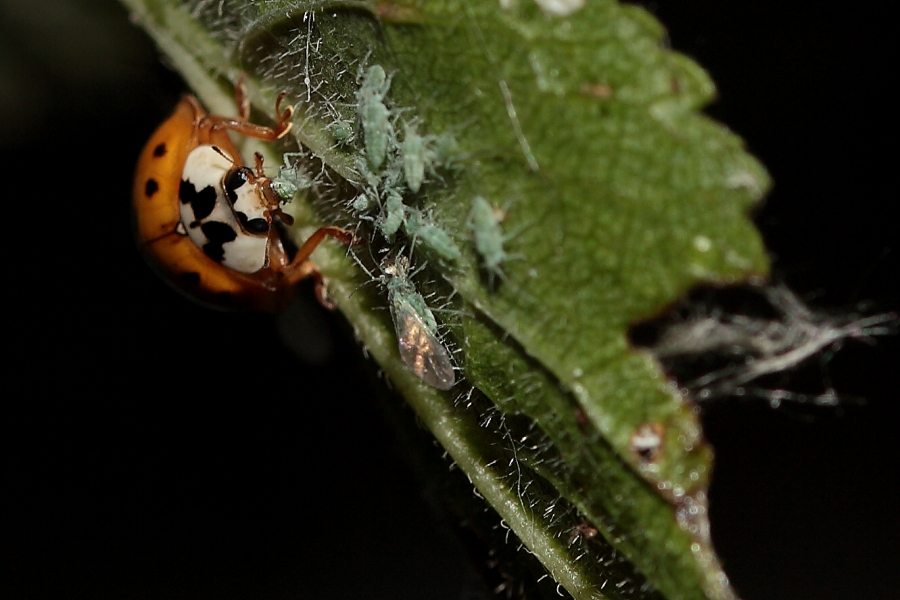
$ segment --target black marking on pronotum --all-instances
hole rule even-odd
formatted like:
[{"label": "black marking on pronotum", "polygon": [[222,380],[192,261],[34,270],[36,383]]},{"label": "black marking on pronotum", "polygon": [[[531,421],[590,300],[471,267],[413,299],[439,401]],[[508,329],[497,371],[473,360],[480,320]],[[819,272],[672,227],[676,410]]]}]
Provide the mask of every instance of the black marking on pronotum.
[{"label": "black marking on pronotum", "polygon": [[146,181],[145,188],[145,194],[147,197],[151,197],[159,190],[159,186],[156,180],[151,178]]},{"label": "black marking on pronotum", "polygon": [[224,250],[223,245],[236,239],[236,233],[229,225],[215,221],[211,221],[201,225],[201,230],[207,238],[209,242],[203,246],[203,250],[206,255],[217,262],[221,262],[224,256]]},{"label": "black marking on pronotum", "polygon": [[158,158],[163,156],[166,154],[167,150],[165,143],[166,142],[162,142],[153,148],[153,156]]},{"label": "black marking on pronotum", "polygon": [[226,195],[232,205],[234,205],[237,200],[237,195],[236,190],[246,184],[249,180],[248,175],[249,171],[245,166],[231,171],[225,178],[224,184]]},{"label": "black marking on pronotum", "polygon": [[180,274],[182,282],[188,287],[194,287],[198,286],[201,280],[201,277],[199,273],[192,271],[188,271]]},{"label": "black marking on pronotum", "polygon": [[267,233],[270,227],[269,222],[262,218],[248,219],[245,213],[239,211],[235,211],[242,228],[249,233],[256,234],[262,234]]},{"label": "black marking on pronotum", "polygon": [[195,219],[201,220],[209,216],[215,207],[217,196],[216,190],[211,186],[207,186],[198,192],[192,182],[186,180],[182,180],[179,187],[179,198],[183,204],[190,204],[194,213]]}]

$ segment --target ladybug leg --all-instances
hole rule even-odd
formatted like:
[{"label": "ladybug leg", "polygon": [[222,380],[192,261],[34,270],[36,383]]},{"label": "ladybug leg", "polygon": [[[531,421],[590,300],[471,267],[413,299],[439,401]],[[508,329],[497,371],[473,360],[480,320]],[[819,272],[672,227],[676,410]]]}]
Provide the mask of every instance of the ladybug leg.
[{"label": "ladybug leg", "polygon": [[[335,226],[326,226],[318,229],[299,249],[290,264],[285,267],[283,272],[289,283],[293,284],[312,273],[306,265],[307,263],[312,264],[308,259],[313,252],[328,235],[348,245],[354,245],[356,240],[351,232]],[[315,270],[315,264],[311,267]]]},{"label": "ladybug leg", "polygon": [[318,269],[317,265],[311,261],[307,261],[302,265],[307,267],[309,271],[308,276],[312,277],[314,282],[314,290],[316,297],[322,306],[329,310],[335,310],[336,304],[332,302],[328,294],[326,283],[321,273]]},{"label": "ladybug leg", "polygon": [[293,105],[288,105],[282,112],[280,107],[283,100],[287,94],[286,92],[280,92],[276,99],[275,108],[275,112],[278,117],[278,123],[276,130],[284,129],[284,133],[282,133],[280,137],[289,131],[291,124],[290,122],[294,112],[294,108]]},{"label": "ladybug leg", "polygon": [[223,129],[232,131],[245,136],[266,141],[275,141],[288,133],[292,126],[291,120],[294,112],[293,106],[289,105],[282,110],[281,105],[286,94],[285,92],[280,93],[276,99],[275,110],[278,120],[275,129],[248,122],[250,111],[250,103],[246,93],[246,87],[244,83],[247,74],[241,73],[235,86],[235,99],[238,109],[238,118],[234,119],[225,117],[211,116],[206,117],[211,129]]},{"label": "ladybug leg", "polygon": [[246,93],[246,88],[245,83],[246,77],[246,73],[242,72],[239,76],[235,86],[235,102],[238,109],[238,120],[245,123],[248,119],[250,114],[250,103]]},{"label": "ladybug leg", "polygon": [[314,279],[316,295],[321,304],[332,311],[335,307],[328,297],[326,287],[322,276],[316,264],[307,259],[328,235],[350,246],[357,242],[352,233],[338,227],[326,226],[318,229],[301,247],[289,265],[284,266],[283,273],[287,284],[292,285],[308,276]]}]

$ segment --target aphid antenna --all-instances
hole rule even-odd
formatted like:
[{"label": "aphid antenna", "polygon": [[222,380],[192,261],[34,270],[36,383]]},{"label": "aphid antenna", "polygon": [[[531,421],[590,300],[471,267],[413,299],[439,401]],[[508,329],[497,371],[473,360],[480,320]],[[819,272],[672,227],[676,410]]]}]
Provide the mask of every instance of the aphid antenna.
[{"label": "aphid antenna", "polygon": [[[419,115],[414,115],[409,119],[403,122],[404,134],[407,128],[412,128],[417,130],[419,126],[424,125],[424,121]],[[421,136],[424,138],[427,136]]]},{"label": "aphid antenna", "polygon": [[[371,281],[384,285],[389,276],[384,273],[385,265],[396,265],[405,248],[395,250],[391,248],[379,248],[375,251],[385,255],[379,258],[372,254],[373,250],[373,245],[367,245],[366,247],[373,265],[382,273],[376,276],[366,267],[355,253],[350,254],[357,264],[369,277]],[[407,260],[405,264],[404,278],[407,279],[424,268],[424,264],[411,274],[409,270],[409,261]],[[391,258],[390,254],[393,254],[393,261]]]},{"label": "aphid antenna", "polygon": [[357,68],[357,73],[356,77],[357,84],[360,84],[363,78],[366,67],[367,68],[369,60],[372,54],[372,50],[369,50],[363,58],[358,61]]},{"label": "aphid antenna", "polygon": [[[373,284],[377,284],[383,287],[385,275],[375,276],[363,263],[355,252],[350,252],[350,256],[360,269],[368,276],[369,280],[357,286],[350,294],[351,297],[359,290],[366,286]],[[371,254],[371,248],[370,251],[370,257],[377,266],[378,263]],[[388,307],[378,307],[379,310],[383,310]]]},{"label": "aphid antenna", "polygon": [[392,140],[395,146],[399,146],[396,132],[397,130],[397,125],[401,123],[402,116],[407,113],[414,111],[413,107],[398,107],[394,108],[390,108],[390,118],[392,122],[392,129],[391,134],[393,139]]},{"label": "aphid antenna", "polygon": [[296,168],[300,160],[307,157],[310,153],[308,151],[300,150],[298,151],[292,151],[286,152],[282,155],[283,165],[284,168]]}]

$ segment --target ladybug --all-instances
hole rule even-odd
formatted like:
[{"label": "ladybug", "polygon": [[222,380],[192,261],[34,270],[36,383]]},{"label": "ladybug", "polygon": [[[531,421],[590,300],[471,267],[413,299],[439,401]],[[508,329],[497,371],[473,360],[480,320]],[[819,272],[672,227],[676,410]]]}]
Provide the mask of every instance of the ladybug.
[{"label": "ladybug", "polygon": [[276,101],[277,124],[274,128],[248,123],[249,104],[241,81],[234,92],[239,111],[238,119],[208,115],[194,96],[183,96],[172,116],[156,130],[142,152],[137,167],[133,196],[138,243],[149,260],[173,286],[203,304],[222,309],[275,311],[287,306],[297,282],[309,276],[315,277],[318,299],[328,306],[320,273],[309,257],[327,235],[349,244],[353,242],[352,233],[337,227],[320,227],[290,259],[285,249],[274,217],[289,226],[294,219],[280,211],[283,200],[263,172],[263,158],[257,153],[255,171],[245,166],[227,132],[267,141],[275,141],[290,131],[293,108],[279,109],[284,93]]}]

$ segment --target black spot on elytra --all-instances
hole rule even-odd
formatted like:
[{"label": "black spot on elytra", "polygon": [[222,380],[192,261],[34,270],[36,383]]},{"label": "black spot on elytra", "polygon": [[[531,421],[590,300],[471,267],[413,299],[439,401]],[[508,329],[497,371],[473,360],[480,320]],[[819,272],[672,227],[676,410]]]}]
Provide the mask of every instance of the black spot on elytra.
[{"label": "black spot on elytra", "polygon": [[221,262],[224,256],[224,252],[223,245],[236,239],[236,233],[229,225],[215,221],[211,221],[201,225],[201,230],[208,239],[210,241],[203,246],[202,250],[208,257],[217,262]]},{"label": "black spot on elytra", "polygon": [[224,181],[224,186],[227,197],[232,205],[232,207],[237,200],[237,194],[236,190],[244,185],[249,181],[250,175],[250,171],[245,167],[240,167],[230,172],[226,177]]},{"label": "black spot on elytra", "polygon": [[199,273],[191,271],[181,273],[181,280],[183,284],[187,287],[194,287],[198,286],[201,280],[201,277]]},{"label": "black spot on elytra", "polygon": [[183,204],[190,204],[194,213],[196,219],[201,220],[209,216],[215,207],[217,196],[216,190],[211,186],[207,186],[198,191],[192,182],[182,179],[179,188],[179,198]]},{"label": "black spot on elytra", "polygon": [[201,230],[211,243],[223,244],[232,241],[236,238],[236,233],[230,225],[216,221],[211,221],[201,225]]},{"label": "black spot on elytra", "polygon": [[268,232],[270,225],[265,219],[261,218],[248,219],[245,213],[236,210],[235,212],[243,229],[249,233],[256,234],[263,234]]},{"label": "black spot on elytra", "polygon": [[166,154],[167,150],[165,143],[162,142],[155,146],[153,152],[153,156],[158,158],[163,156]]},{"label": "black spot on elytra", "polygon": [[156,180],[151,178],[146,181],[145,188],[145,194],[147,197],[151,197],[159,190],[159,186]]}]

